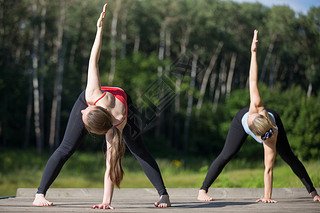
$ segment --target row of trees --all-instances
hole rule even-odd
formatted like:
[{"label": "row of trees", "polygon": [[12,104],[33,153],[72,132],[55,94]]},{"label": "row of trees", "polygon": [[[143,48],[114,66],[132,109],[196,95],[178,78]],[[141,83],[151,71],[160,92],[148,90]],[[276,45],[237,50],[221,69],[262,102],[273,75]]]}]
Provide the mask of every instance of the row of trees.
[{"label": "row of trees", "polygon": [[[319,123],[317,119],[320,115],[313,106],[319,104],[318,92],[320,84],[319,62],[320,38],[320,7],[312,7],[306,15],[296,13],[287,6],[275,6],[268,8],[259,3],[237,3],[229,1],[211,0],[140,1],[136,0],[109,0],[108,5],[100,62],[101,83],[121,87],[128,91],[136,103],[142,119],[140,124],[146,137],[148,146],[154,151],[161,147],[166,147],[165,151],[189,153],[196,155],[217,153],[222,145],[232,118],[236,111],[249,103],[247,87],[251,40],[254,28],[259,30],[258,60],[260,67],[259,79],[263,83],[265,91],[263,98],[267,97],[267,104],[283,113],[284,121],[290,128],[287,133],[294,142],[298,154],[305,158],[319,156]],[[52,150],[60,143],[72,105],[80,93],[85,88],[88,60],[96,29],[96,22],[104,3],[100,0],[72,0],[68,1],[24,0],[0,1],[1,38],[0,81],[1,107],[0,122],[0,147],[36,147],[39,154],[48,147]],[[261,147],[251,145],[246,152],[255,153]],[[101,146],[94,143],[86,143],[86,147]],[[309,121],[306,115],[312,116]]]}]

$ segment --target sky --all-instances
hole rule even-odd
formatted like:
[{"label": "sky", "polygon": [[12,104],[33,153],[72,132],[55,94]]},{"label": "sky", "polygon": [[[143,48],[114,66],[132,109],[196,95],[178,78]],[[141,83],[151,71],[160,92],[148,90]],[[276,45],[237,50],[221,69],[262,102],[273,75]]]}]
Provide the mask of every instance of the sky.
[{"label": "sky", "polygon": [[272,7],[274,5],[286,5],[288,6],[297,13],[300,13],[307,14],[308,11],[310,7],[314,6],[319,7],[320,5],[320,0],[233,0],[231,1],[238,2],[259,2],[264,5],[268,7]]}]

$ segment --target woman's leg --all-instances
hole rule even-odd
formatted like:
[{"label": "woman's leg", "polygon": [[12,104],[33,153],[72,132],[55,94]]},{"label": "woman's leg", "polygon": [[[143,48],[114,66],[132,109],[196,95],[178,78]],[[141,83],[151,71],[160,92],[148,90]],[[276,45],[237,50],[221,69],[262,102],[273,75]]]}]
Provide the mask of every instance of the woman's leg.
[{"label": "woman's leg", "polygon": [[[233,119],[230,126],[224,146],[221,152],[218,157],[214,160],[209,169],[200,191],[204,190],[206,195],[208,189],[216,179],[222,171],[225,166],[235,155],[240,149],[244,142],[247,137],[247,135],[242,126],[241,121],[243,115],[247,112],[248,112],[248,108],[244,108],[237,113]],[[200,200],[207,201],[212,200],[212,198],[206,197],[208,199],[202,199],[198,196],[199,201]]]},{"label": "woman's leg", "polygon": [[283,160],[290,166],[293,171],[299,178],[306,188],[309,193],[310,193],[316,190],[315,189],[311,180],[305,168],[298,158],[296,157],[292,151],[288,141],[284,127],[281,120],[279,116],[274,110],[268,109],[266,110],[270,112],[275,116],[277,127],[278,125],[278,134],[277,143],[276,147],[277,151]]},{"label": "woman's leg", "polygon": [[74,105],[70,115],[64,137],[60,145],[51,156],[48,161],[45,167],[40,185],[37,192],[39,194],[43,194],[45,195],[48,189],[60,172],[64,164],[67,160],[74,152],[78,147],[81,141],[87,133],[83,124],[81,110],[86,108],[87,106],[84,95],[83,91]]},{"label": "woman's leg", "polygon": [[139,162],[143,170],[147,176],[158,192],[160,196],[167,195],[167,192],[161,175],[160,170],[155,160],[152,156],[148,151],[142,141],[141,135],[135,133],[132,138],[133,133],[141,131],[136,121],[137,117],[136,118],[135,112],[136,108],[135,108],[129,95],[127,93],[128,116],[127,120],[127,124],[123,131],[123,137],[126,144],[131,153],[132,153]]}]

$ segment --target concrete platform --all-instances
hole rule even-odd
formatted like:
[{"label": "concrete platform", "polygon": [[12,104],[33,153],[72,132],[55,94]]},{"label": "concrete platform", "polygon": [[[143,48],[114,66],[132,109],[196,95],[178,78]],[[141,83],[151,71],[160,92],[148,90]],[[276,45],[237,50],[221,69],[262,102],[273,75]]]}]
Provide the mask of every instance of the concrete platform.
[{"label": "concrete platform", "polygon": [[168,191],[172,203],[172,207],[165,209],[154,208],[153,203],[158,200],[158,196],[155,190],[147,188],[141,189],[115,189],[112,205],[116,210],[107,210],[91,209],[92,205],[101,203],[104,189],[82,188],[77,189],[73,188],[53,188],[48,190],[47,198],[54,203],[54,206],[46,207],[34,207],[32,204],[36,190],[31,188],[19,188],[15,197],[0,199],[0,212],[92,212],[111,211],[116,213],[121,212],[137,212],[141,213],[150,212],[182,212],[186,213],[219,212],[230,212],[261,213],[265,212],[298,213],[304,212],[307,213],[320,213],[320,202],[314,202],[307,192],[304,188],[275,188],[273,191],[273,198],[279,203],[271,204],[257,203],[254,201],[263,195],[263,189],[251,188],[214,188],[210,189],[209,194],[216,200],[211,202],[201,202],[196,200],[198,189],[190,188],[169,188]]}]

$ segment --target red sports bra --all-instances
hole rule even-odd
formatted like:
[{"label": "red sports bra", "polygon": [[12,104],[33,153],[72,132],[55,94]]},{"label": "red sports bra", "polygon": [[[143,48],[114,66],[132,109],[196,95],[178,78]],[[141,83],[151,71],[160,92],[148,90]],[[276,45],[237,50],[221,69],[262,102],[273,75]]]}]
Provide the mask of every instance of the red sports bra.
[{"label": "red sports bra", "polygon": [[[101,90],[104,91],[104,92],[101,97],[96,100],[93,105],[94,105],[106,95],[106,92],[108,92],[114,96],[116,98],[124,105],[125,109],[125,115],[120,123],[119,123],[113,126],[118,126],[122,124],[125,119],[127,115],[127,96],[123,89],[117,87],[113,87],[101,86]],[[89,105],[87,101],[88,107]]]}]

